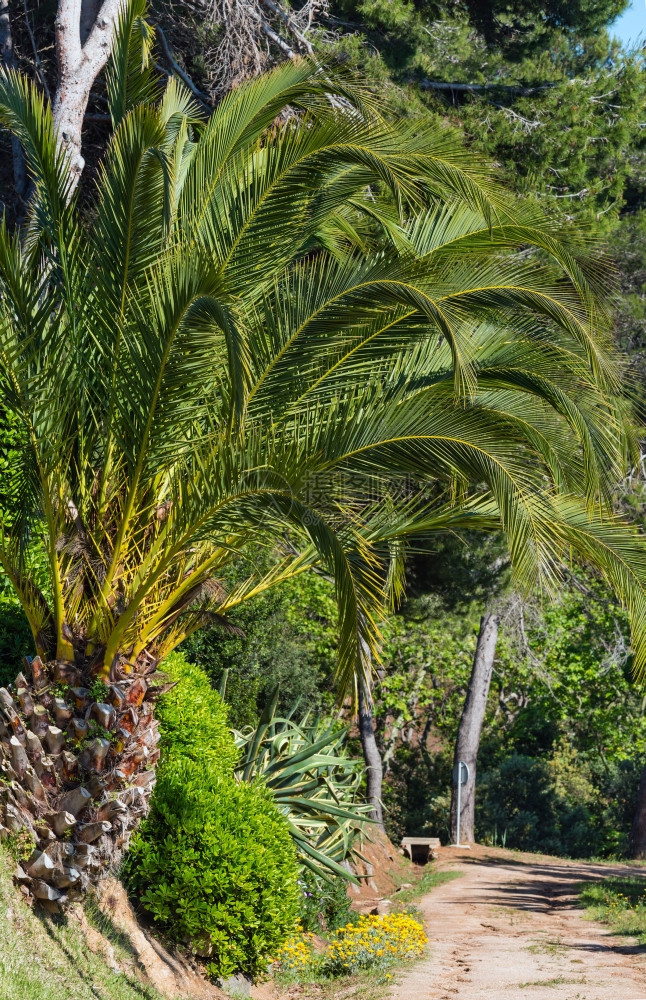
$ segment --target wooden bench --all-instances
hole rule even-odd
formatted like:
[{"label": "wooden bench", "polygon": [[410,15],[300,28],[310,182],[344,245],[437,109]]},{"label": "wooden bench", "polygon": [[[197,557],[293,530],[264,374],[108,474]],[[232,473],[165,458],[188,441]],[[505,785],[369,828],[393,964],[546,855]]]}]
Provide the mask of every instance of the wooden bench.
[{"label": "wooden bench", "polygon": [[440,838],[424,837],[404,837],[401,842],[401,847],[410,860],[419,864],[425,864],[436,856],[435,852],[441,845]]}]

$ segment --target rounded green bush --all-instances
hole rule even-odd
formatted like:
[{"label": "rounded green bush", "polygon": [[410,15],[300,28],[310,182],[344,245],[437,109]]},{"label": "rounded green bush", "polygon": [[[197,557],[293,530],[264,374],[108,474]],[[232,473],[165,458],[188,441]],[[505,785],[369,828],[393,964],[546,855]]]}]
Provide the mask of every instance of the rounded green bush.
[{"label": "rounded green bush", "polygon": [[173,652],[164,659],[161,669],[170,681],[177,682],[175,687],[159,699],[155,714],[160,723],[162,761],[187,758],[215,768],[220,774],[231,774],[239,756],[228,722],[228,706],[211,685],[208,677],[202,668],[187,661],[181,653]]},{"label": "rounded green bush", "polygon": [[186,758],[168,761],[162,768],[153,798],[151,812],[133,839],[125,867],[128,881],[152,916],[171,937],[190,946],[197,954],[210,959],[209,972],[224,977],[238,970],[255,977],[296,925],[299,911],[298,865],[287,824],[261,786],[242,784],[196,761]]}]

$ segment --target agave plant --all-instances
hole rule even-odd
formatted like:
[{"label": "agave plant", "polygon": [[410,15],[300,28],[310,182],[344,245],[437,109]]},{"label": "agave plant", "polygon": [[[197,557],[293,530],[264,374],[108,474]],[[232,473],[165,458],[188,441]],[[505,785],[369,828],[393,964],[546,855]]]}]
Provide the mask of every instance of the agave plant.
[{"label": "agave plant", "polygon": [[[295,62],[234,90],[207,121],[179,82],[154,80],[142,0],[132,0],[125,10],[107,80],[114,132],[91,189],[73,197],[69,163],[58,147],[50,109],[33,87],[13,72],[0,78],[0,119],[23,145],[34,191],[23,229],[12,232],[0,224],[0,387],[3,409],[21,430],[20,457],[2,498],[0,562],[26,612],[37,653],[11,689],[1,692],[3,774],[0,820],[6,830],[25,829],[38,847],[23,876],[35,894],[55,903],[115,862],[148,799],[157,751],[150,678],[161,658],[195,629],[288,577],[320,564],[335,581],[340,620],[339,697],[352,692],[376,654],[385,589],[397,589],[401,574],[382,569],[406,535],[471,528],[504,530],[520,584],[550,583],[573,548],[599,565],[631,612],[637,666],[646,653],[645,559],[640,540],[611,515],[611,493],[632,443],[619,400],[621,365],[613,352],[602,307],[607,262],[586,239],[504,199],[443,124],[386,121],[366,98],[306,62]],[[226,565],[241,555],[252,559],[259,545],[278,553],[269,572],[257,572],[227,592],[222,582]]]},{"label": "agave plant", "polygon": [[276,690],[266,706],[256,728],[250,727],[242,732],[234,731],[235,742],[242,753],[235,772],[239,780],[262,782],[271,793],[277,807],[285,815],[301,865],[328,880],[335,875],[357,882],[346,862],[354,856],[356,840],[366,833],[371,807],[361,800],[360,791],[363,767],[360,762],[348,756],[344,748],[348,729],[333,722],[318,719],[310,722],[307,716],[298,724],[293,720],[294,708],[288,717],[275,716],[278,694]]}]

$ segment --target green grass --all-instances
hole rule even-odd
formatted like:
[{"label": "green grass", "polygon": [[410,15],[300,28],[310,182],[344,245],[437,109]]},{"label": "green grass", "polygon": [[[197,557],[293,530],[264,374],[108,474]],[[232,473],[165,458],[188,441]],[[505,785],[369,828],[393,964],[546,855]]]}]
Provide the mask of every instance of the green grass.
[{"label": "green grass", "polygon": [[528,946],[528,951],[533,954],[558,955],[567,947],[560,938],[540,938]]},{"label": "green grass", "polygon": [[[65,917],[49,917],[27,906],[13,885],[12,876],[15,863],[5,849],[0,846],[0,997],[4,1000],[162,1000],[160,994],[125,974],[112,971],[102,958],[90,950],[81,931],[75,923]],[[118,935],[109,935],[116,959],[125,957]]]},{"label": "green grass", "polygon": [[585,984],[585,979],[579,978],[580,979],[568,978],[561,975],[547,980],[542,980],[523,982],[518,984],[519,989],[541,987],[554,988],[561,985],[570,984]]},{"label": "green grass", "polygon": [[440,871],[434,870],[431,863],[425,867],[422,878],[409,888],[399,890],[390,897],[395,905],[396,909],[399,905],[403,906],[416,901],[421,897],[437,887],[461,876],[461,872],[444,870]]},{"label": "green grass", "polygon": [[646,878],[633,877],[629,878],[610,877],[594,883],[580,886],[579,897],[581,904],[586,908],[588,917],[611,926],[616,934],[634,937],[641,945],[646,945]]}]

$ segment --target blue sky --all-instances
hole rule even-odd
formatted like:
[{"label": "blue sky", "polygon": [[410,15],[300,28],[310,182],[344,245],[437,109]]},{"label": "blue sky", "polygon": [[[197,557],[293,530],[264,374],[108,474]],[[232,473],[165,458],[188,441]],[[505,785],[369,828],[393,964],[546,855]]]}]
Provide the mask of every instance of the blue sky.
[{"label": "blue sky", "polygon": [[632,0],[630,7],[617,20],[610,28],[610,32],[619,38],[622,42],[627,43],[634,41],[642,34],[646,39],[646,0]]}]

